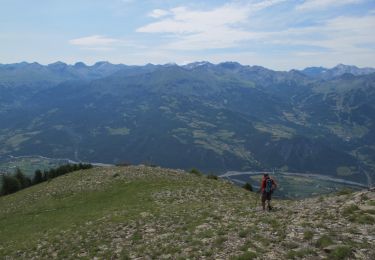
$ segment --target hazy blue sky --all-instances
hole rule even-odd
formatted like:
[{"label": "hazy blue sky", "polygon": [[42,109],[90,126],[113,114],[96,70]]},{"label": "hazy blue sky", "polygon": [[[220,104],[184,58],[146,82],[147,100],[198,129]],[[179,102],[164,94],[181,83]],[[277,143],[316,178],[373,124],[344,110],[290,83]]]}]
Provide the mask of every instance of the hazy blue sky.
[{"label": "hazy blue sky", "polygon": [[0,63],[11,63],[25,61],[46,64],[60,60],[69,63],[83,61],[89,64],[103,60],[115,63],[136,64],[175,62],[179,64],[204,60],[216,63],[223,61],[237,61],[243,64],[260,65],[275,69],[302,68],[308,66],[321,66],[331,67],[340,63],[375,67],[375,0],[295,0],[245,1],[237,0],[229,1],[138,0],[0,0]]}]

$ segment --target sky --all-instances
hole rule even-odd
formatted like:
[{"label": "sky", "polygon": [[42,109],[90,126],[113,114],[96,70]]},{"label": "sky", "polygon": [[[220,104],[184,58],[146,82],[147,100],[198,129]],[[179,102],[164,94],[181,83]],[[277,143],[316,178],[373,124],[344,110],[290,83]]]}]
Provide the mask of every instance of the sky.
[{"label": "sky", "polygon": [[174,63],[185,64],[196,61],[208,61],[214,63],[229,61],[236,61],[246,65],[258,65],[277,70],[301,69],[310,66],[332,67],[340,63],[354,65],[361,67],[375,67],[375,0],[234,0],[230,1],[216,0],[191,0],[187,1],[177,0],[0,0],[0,63],[14,63],[24,61],[45,64],[61,61],[71,64],[80,61],[90,64],[100,61],[133,65]]}]

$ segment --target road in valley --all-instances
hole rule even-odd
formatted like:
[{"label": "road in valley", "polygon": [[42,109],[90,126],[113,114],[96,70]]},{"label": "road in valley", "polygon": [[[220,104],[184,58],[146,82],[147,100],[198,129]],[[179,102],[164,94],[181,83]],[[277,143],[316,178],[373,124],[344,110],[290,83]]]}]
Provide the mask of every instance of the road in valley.
[{"label": "road in valley", "polygon": [[244,175],[261,175],[266,173],[271,174],[275,176],[281,175],[288,176],[295,176],[312,178],[321,180],[330,181],[337,183],[345,184],[350,185],[356,186],[364,188],[368,188],[369,187],[365,184],[357,182],[336,178],[329,176],[319,174],[311,173],[306,173],[284,172],[280,172],[258,171],[253,171],[241,172],[233,171],[229,171],[224,174],[220,175],[219,176],[219,177],[232,179],[236,181],[240,181],[231,177],[234,177]]}]

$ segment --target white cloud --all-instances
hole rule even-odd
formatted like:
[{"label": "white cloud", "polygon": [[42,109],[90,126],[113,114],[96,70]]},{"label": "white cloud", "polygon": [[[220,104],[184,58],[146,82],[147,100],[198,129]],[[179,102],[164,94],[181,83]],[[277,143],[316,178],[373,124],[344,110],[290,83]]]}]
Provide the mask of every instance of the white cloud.
[{"label": "white cloud", "polygon": [[172,16],[171,18],[166,18],[160,21],[152,23],[137,29],[137,32],[156,33],[168,33],[181,34],[202,32],[217,27],[238,23],[247,19],[248,15],[248,10],[228,5],[209,11],[196,11],[190,10],[185,7],[179,7],[170,9]]},{"label": "white cloud", "polygon": [[358,66],[367,66],[372,67],[375,56],[374,50],[375,42],[375,36],[372,32],[375,24],[375,15],[367,15],[359,17],[347,16],[342,16],[324,21],[319,21],[318,25],[301,28],[290,28],[283,31],[264,33],[262,34],[261,42],[275,47],[270,53],[257,53],[250,61],[274,68],[282,69],[291,68],[301,68],[309,66],[322,66],[331,67],[339,63],[350,64],[354,64]]},{"label": "white cloud", "polygon": [[237,30],[230,28],[219,28],[210,30],[209,34],[206,32],[202,32],[189,35],[185,36],[180,39],[174,41],[165,45],[164,48],[168,49],[183,50],[192,50],[213,49],[228,48],[237,46],[240,42],[253,39],[254,40],[262,37],[262,33],[258,33],[250,32],[242,30]]},{"label": "white cloud", "polygon": [[154,18],[160,18],[165,16],[171,13],[167,10],[159,9],[154,9],[153,11],[149,13],[149,17],[150,16]]},{"label": "white cloud", "polygon": [[291,45],[306,45],[319,47],[328,49],[328,50],[342,53],[343,56],[346,53],[363,52],[366,48],[362,46],[375,46],[375,36],[372,32],[375,24],[375,15],[366,15],[368,16],[356,17],[347,17],[343,16],[334,18],[323,22],[319,25],[296,29],[294,28],[279,32],[273,33],[268,35],[269,39],[275,43]]},{"label": "white cloud", "polygon": [[331,7],[343,5],[352,4],[356,4],[362,2],[362,0],[306,0],[301,4],[296,6],[296,9],[299,10],[304,11],[308,11],[318,9],[325,9]]},{"label": "white cloud", "polygon": [[84,47],[81,49],[85,50],[94,51],[111,51],[115,49],[111,47]]},{"label": "white cloud", "polygon": [[119,41],[118,39],[110,38],[100,35],[94,35],[90,36],[84,37],[70,40],[69,41],[70,44],[75,45],[86,47],[93,47],[91,48],[98,47],[103,47],[108,46]]},{"label": "white cloud", "polygon": [[[136,29],[136,37],[129,42],[130,34],[127,39],[106,37],[102,35],[96,35],[70,40],[70,44],[76,45],[85,50],[97,50],[98,55],[112,57],[112,61],[139,64],[150,62],[157,63],[177,62],[181,64],[187,61],[206,60],[213,62],[219,62],[233,60],[246,64],[257,64],[276,69],[301,68],[314,65],[319,66],[333,66],[338,63],[355,64],[359,66],[373,66],[375,39],[375,34],[372,33],[375,22],[374,10],[369,10],[361,16],[344,16],[345,13],[333,14],[330,20],[316,12],[312,13],[304,12],[302,20],[301,11],[320,10],[331,7],[359,2],[359,0],[345,0],[307,1],[286,12],[280,12],[279,8],[267,8],[283,2],[290,7],[290,2],[282,0],[268,1],[248,0],[237,0],[231,3],[204,10],[183,6],[167,9],[154,9],[146,15],[156,19]],[[109,52],[115,48],[122,52]]]},{"label": "white cloud", "polygon": [[[250,15],[256,12],[284,1],[286,0],[270,0],[268,1],[254,2],[243,4],[228,4],[209,10],[192,10],[186,7],[182,6],[166,10],[153,11],[155,19],[158,16],[163,18],[158,21],[151,23],[137,29],[136,32],[147,33],[164,33],[170,35],[172,40],[163,48],[171,49],[188,50],[220,48],[225,48],[237,46],[239,42],[246,40],[259,38],[259,34],[248,31],[241,27],[247,24]],[[168,14],[168,17],[163,17]]]}]

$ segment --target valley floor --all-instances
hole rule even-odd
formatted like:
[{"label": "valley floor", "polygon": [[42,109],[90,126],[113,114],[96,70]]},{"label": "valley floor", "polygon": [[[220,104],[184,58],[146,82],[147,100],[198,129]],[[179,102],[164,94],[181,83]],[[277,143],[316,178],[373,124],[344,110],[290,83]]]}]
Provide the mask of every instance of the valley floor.
[{"label": "valley floor", "polygon": [[375,193],[368,191],[325,196],[302,200],[274,200],[275,211],[263,213],[256,195],[234,186],[227,182],[194,175],[180,171],[140,166],[124,167],[96,168],[89,170],[75,172],[32,187],[11,195],[0,197],[0,258],[11,259],[134,259],[138,258],[147,259],[292,259],[300,258],[307,259],[375,259]]}]

